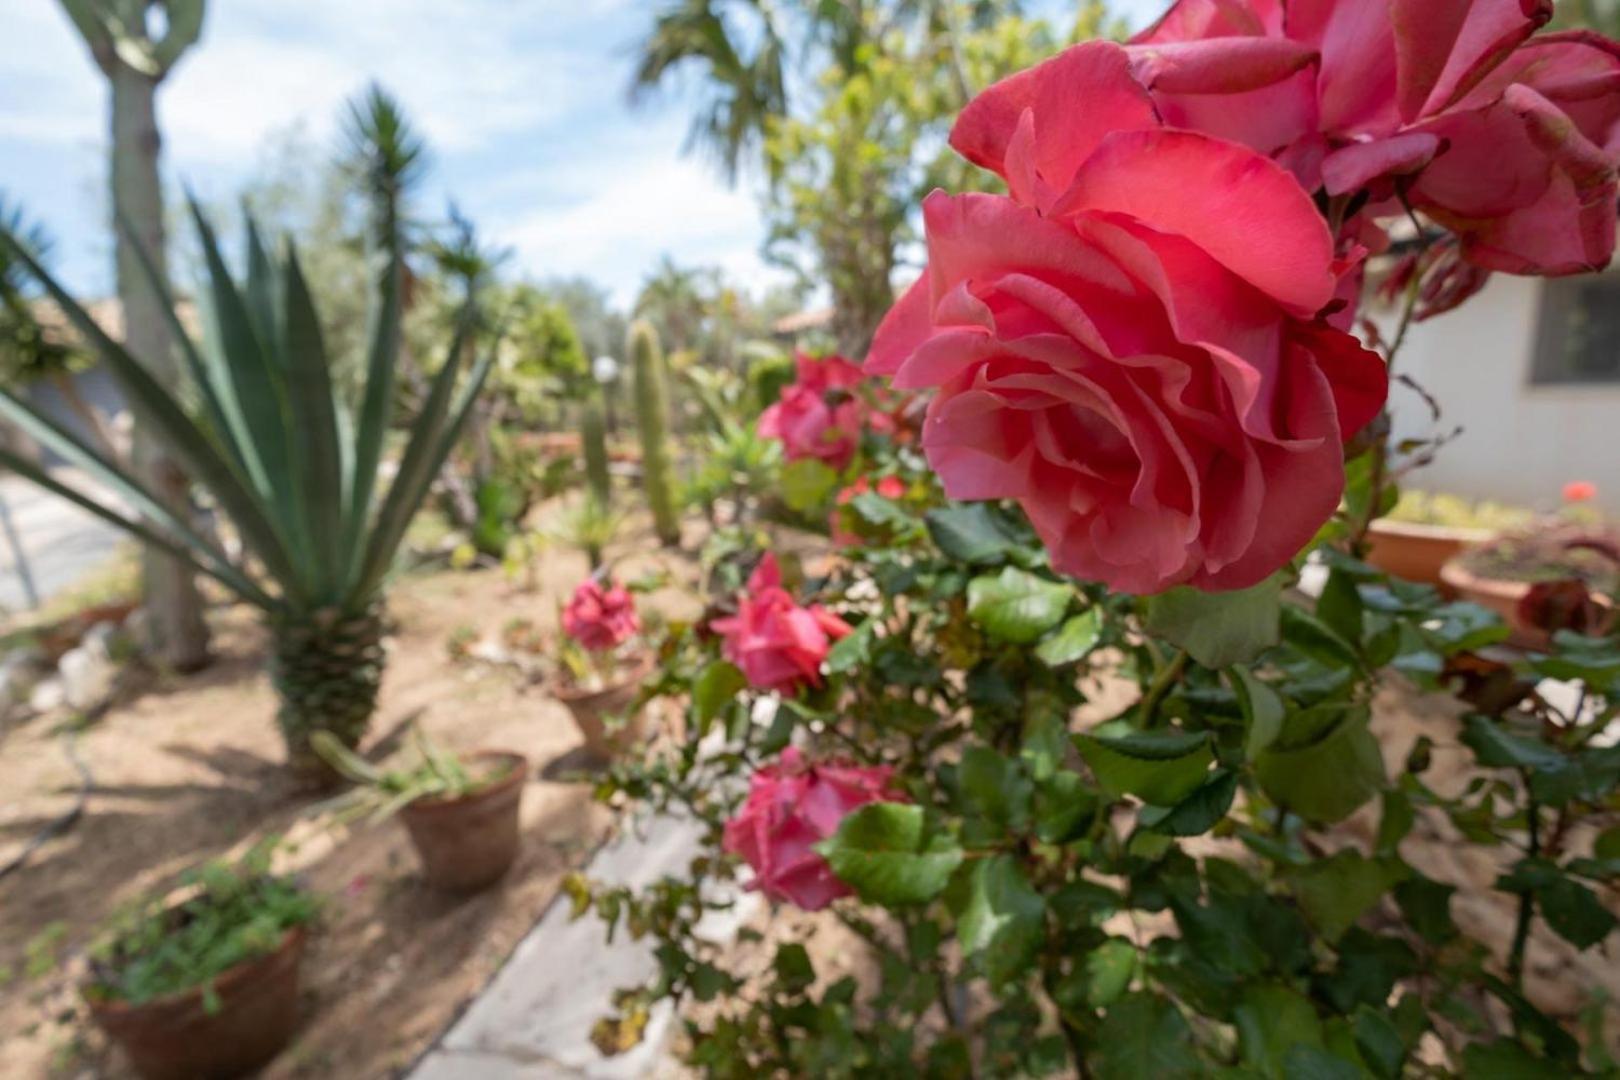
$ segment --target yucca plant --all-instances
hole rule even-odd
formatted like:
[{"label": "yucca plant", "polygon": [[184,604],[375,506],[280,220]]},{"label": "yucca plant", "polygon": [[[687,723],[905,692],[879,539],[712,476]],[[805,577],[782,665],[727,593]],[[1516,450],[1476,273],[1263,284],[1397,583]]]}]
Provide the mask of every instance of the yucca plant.
[{"label": "yucca plant", "polygon": [[[165,441],[185,470],[206,490],[242,542],[236,559],[119,464],[9,392],[0,391],[0,414],[114,493],[123,505],[112,505],[56,479],[34,462],[0,448],[0,463],[143,540],[183,558],[262,611],[272,636],[271,677],[280,698],[278,718],[293,768],[318,777],[327,770],[309,746],[312,733],[326,730],[347,746],[357,745],[374,710],[383,664],[383,592],[396,548],[460,431],[489,370],[493,349],[460,379],[473,314],[465,311],[447,357],[413,423],[409,442],[385,493],[377,481],[395,402],[394,374],[400,351],[401,260],[396,229],[383,231],[383,262],[363,387],[353,410],[336,391],[314,304],[292,243],[274,259],[248,220],[245,281],[234,280],[210,222],[193,202],[192,211],[206,265],[203,302],[208,332],[201,346],[188,337],[165,290],[165,316],[180,346],[191,384],[182,395],[170,394],[45,271],[18,239],[0,229],[0,243],[51,295],[119,382],[137,419]],[[143,258],[149,282],[164,290],[149,258]]]}]

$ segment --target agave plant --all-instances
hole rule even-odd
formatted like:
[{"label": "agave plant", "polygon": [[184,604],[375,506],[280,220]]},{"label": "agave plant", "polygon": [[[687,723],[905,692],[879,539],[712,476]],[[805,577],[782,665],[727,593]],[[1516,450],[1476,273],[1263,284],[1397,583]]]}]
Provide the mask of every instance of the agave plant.
[{"label": "agave plant", "polygon": [[411,430],[411,438],[385,491],[379,485],[385,439],[395,407],[394,374],[400,351],[401,260],[396,230],[387,230],[365,378],[354,409],[337,394],[315,307],[292,244],[274,259],[248,220],[245,281],[233,279],[210,222],[193,202],[192,211],[207,267],[202,297],[208,331],[200,345],[189,337],[149,259],[144,260],[149,283],[163,294],[166,317],[181,346],[190,385],[185,393],[169,392],[44,270],[18,238],[0,228],[0,247],[39,281],[118,380],[137,419],[161,437],[240,537],[241,554],[235,558],[152,492],[135,475],[16,396],[0,389],[0,414],[119,497],[116,505],[60,481],[34,462],[0,448],[0,463],[144,541],[175,553],[263,612],[273,640],[270,675],[280,698],[278,719],[294,769],[318,775],[326,770],[309,746],[312,733],[326,730],[347,746],[358,745],[374,709],[384,661],[382,604],[386,577],[407,526],[456,440],[491,365],[488,354],[460,379],[472,314],[469,306]]}]

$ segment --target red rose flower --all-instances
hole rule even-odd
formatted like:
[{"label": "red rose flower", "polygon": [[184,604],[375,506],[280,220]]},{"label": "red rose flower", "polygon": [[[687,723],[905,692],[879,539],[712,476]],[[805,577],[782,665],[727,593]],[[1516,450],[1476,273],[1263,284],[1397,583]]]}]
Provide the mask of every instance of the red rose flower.
[{"label": "red rose flower", "polygon": [[834,876],[825,860],[812,846],[835,833],[846,815],[869,802],[908,802],[904,794],[890,787],[892,768],[806,762],[797,748],[784,750],[778,764],[760,768],[751,778],[748,796],[738,815],[726,823],[723,849],[744,859],[755,872],[754,886],[773,900],[787,902],[807,911],[818,911],[852,890]]},{"label": "red rose flower", "polygon": [[820,686],[820,668],[833,642],[853,631],[846,622],[818,605],[800,607],[780,584],[780,573],[774,555],[767,554],[749,580],[747,592],[740,598],[736,615],[712,621],[710,629],[723,636],[723,654],[742,671],[753,688],[793,693],[803,685]]},{"label": "red rose flower", "polygon": [[1160,129],[1150,98],[1121,46],[1091,42],[994,86],[967,107],[952,134],[953,147],[1005,177],[1013,197],[933,194],[924,202],[928,269],[883,321],[870,352],[868,371],[891,375],[899,389],[937,387],[922,436],[925,453],[953,499],[1018,499],[1061,570],[1129,592],[1153,593],[1178,584],[1232,590],[1257,583],[1291,560],[1335,510],[1343,488],[1342,442],[1376,416],[1388,391],[1384,365],[1352,337],[1317,318],[1337,290],[1333,238],[1309,196],[1286,170],[1249,149],[1201,135]]},{"label": "red rose flower", "polygon": [[778,402],[765,409],[758,422],[759,435],[782,440],[787,459],[816,458],[839,470],[847,467],[857,450],[868,410],[855,391],[863,379],[861,370],[842,356],[834,356],[817,359],[802,353],[797,355],[797,381],[783,388]]},{"label": "red rose flower", "polygon": [[565,633],[590,651],[605,651],[617,647],[641,631],[641,623],[631,595],[622,585],[609,581],[607,589],[594,578],[589,578],[578,586],[562,614],[562,626]]},{"label": "red rose flower", "polygon": [[1487,270],[1558,275],[1601,268],[1610,260],[1615,241],[1616,157],[1620,150],[1620,45],[1592,33],[1572,32],[1531,36],[1552,17],[1553,0],[1288,0],[1179,0],[1159,23],[1134,39],[1132,57],[1165,122],[1242,142],[1292,168],[1308,189],[1324,188],[1328,196],[1371,195],[1373,216],[1396,217],[1406,212],[1395,196],[1397,184],[1409,204],[1458,235],[1464,259]]}]

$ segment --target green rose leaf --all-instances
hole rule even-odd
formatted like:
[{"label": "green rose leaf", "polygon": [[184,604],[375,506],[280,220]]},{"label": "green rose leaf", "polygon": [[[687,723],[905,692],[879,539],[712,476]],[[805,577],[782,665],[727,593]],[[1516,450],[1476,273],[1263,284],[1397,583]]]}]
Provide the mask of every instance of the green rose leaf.
[{"label": "green rose leaf", "polygon": [[[1386,776],[1379,744],[1369,730],[1366,708],[1339,711],[1336,719],[1319,709],[1290,715],[1276,744],[1258,757],[1254,769],[1263,789],[1277,804],[1316,823],[1339,822],[1372,798],[1385,784]],[[1309,739],[1296,738],[1291,728],[1314,727]]]},{"label": "green rose leaf", "polygon": [[1231,808],[1238,787],[1238,778],[1236,773],[1218,769],[1200,786],[1172,808],[1150,807],[1141,814],[1143,824],[1161,832],[1176,836],[1197,836],[1207,832],[1223,819]]},{"label": "green rose leaf", "polygon": [[1246,723],[1245,755],[1251,761],[1273,743],[1281,733],[1286,707],[1280,695],[1245,667],[1228,668],[1228,678],[1238,698]]},{"label": "green rose leaf", "polygon": [[700,729],[706,731],[708,727],[724,708],[730,704],[747,685],[746,677],[736,666],[726,661],[715,661],[706,666],[700,674],[693,687],[692,697],[695,719]]},{"label": "green rose leaf", "polygon": [[871,803],[846,816],[833,836],[815,845],[815,850],[826,858],[835,876],[853,888],[864,900],[888,906],[925,903],[943,892],[964,854],[952,836],[933,828],[923,807],[901,803]]},{"label": "green rose leaf", "polygon": [[858,669],[869,661],[875,636],[875,619],[869,619],[856,627],[854,631],[834,643],[827,655],[826,663],[829,673],[840,674]]},{"label": "green rose leaf", "polygon": [[1297,1047],[1324,1049],[1322,1024],[1311,1002],[1294,990],[1280,984],[1257,984],[1246,988],[1232,1015],[1238,1032],[1241,1059],[1265,1076],[1283,1078],[1286,1074],[1283,1061]]},{"label": "green rose leaf", "polygon": [[781,475],[781,491],[784,500],[790,508],[802,513],[809,513],[822,507],[829,502],[839,482],[839,474],[821,460],[807,457],[789,462],[783,469]]},{"label": "green rose leaf", "polygon": [[1585,682],[1602,691],[1620,678],[1620,645],[1612,638],[1590,637],[1565,630],[1555,634],[1555,654],[1536,658],[1532,664],[1537,673],[1550,678]]},{"label": "green rose leaf", "polygon": [[1280,640],[1282,578],[1274,576],[1254,587],[1234,592],[1208,593],[1182,586],[1145,600],[1145,626],[1149,634],[1166,639],[1184,650],[1200,664],[1211,669],[1249,663]]},{"label": "green rose leaf", "polygon": [[1030,886],[1017,860],[1009,855],[997,855],[974,862],[952,905],[958,916],[958,933],[965,954],[983,954],[986,973],[993,985],[1001,985],[1026,973],[1044,939],[1045,900]]},{"label": "green rose leaf", "polygon": [[959,771],[963,791],[980,815],[993,824],[1016,832],[1028,825],[1033,785],[1018,761],[1006,757],[987,747],[971,746],[963,753]]},{"label": "green rose leaf", "polygon": [[1328,858],[1300,867],[1289,868],[1285,875],[1293,889],[1305,914],[1329,942],[1335,942],[1392,887],[1407,876],[1408,870],[1396,860],[1370,860],[1354,849],[1345,849]]},{"label": "green rose leaf", "polygon": [[973,579],[968,585],[968,608],[970,617],[992,637],[1014,644],[1032,644],[1062,619],[1075,593],[1071,586],[1049,580],[1013,567],[1006,567],[996,576],[985,575]]},{"label": "green rose leaf", "polygon": [[1127,992],[1138,965],[1138,949],[1131,941],[1121,938],[1109,938],[1087,953],[1055,987],[1054,998],[1065,1014],[1075,1018],[1078,1023],[1091,1023],[1091,1010],[1112,1005]]},{"label": "green rose leaf", "polygon": [[925,516],[928,531],[937,547],[949,558],[973,565],[997,565],[1006,561],[1020,546],[1017,540],[1005,526],[993,506],[984,502],[950,506],[930,511]]},{"label": "green rose leaf", "polygon": [[1079,661],[1089,654],[1100,642],[1102,634],[1101,614],[1095,607],[1065,621],[1057,631],[1043,640],[1036,648],[1035,656],[1049,667],[1057,667]]},{"label": "green rose leaf", "polygon": [[1174,807],[1202,784],[1214,758],[1207,734],[1166,730],[1142,732],[1106,725],[1076,739],[1080,753],[1106,792],[1114,799],[1129,793],[1154,806]]},{"label": "green rose leaf", "polygon": [[1180,1012],[1168,998],[1145,994],[1126,996],[1110,1008],[1097,1030],[1090,1064],[1093,1075],[1100,1080],[1141,1080],[1150,1076],[1156,1080],[1185,1080],[1204,1075],[1205,1071],[1194,1049],[1192,1031]]}]

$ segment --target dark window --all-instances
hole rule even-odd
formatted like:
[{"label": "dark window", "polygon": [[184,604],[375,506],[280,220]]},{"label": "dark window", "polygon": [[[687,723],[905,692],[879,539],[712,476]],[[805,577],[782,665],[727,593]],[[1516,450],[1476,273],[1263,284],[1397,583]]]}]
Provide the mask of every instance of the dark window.
[{"label": "dark window", "polygon": [[1620,274],[1549,280],[1544,282],[1537,345],[1531,380],[1535,385],[1620,383]]}]

